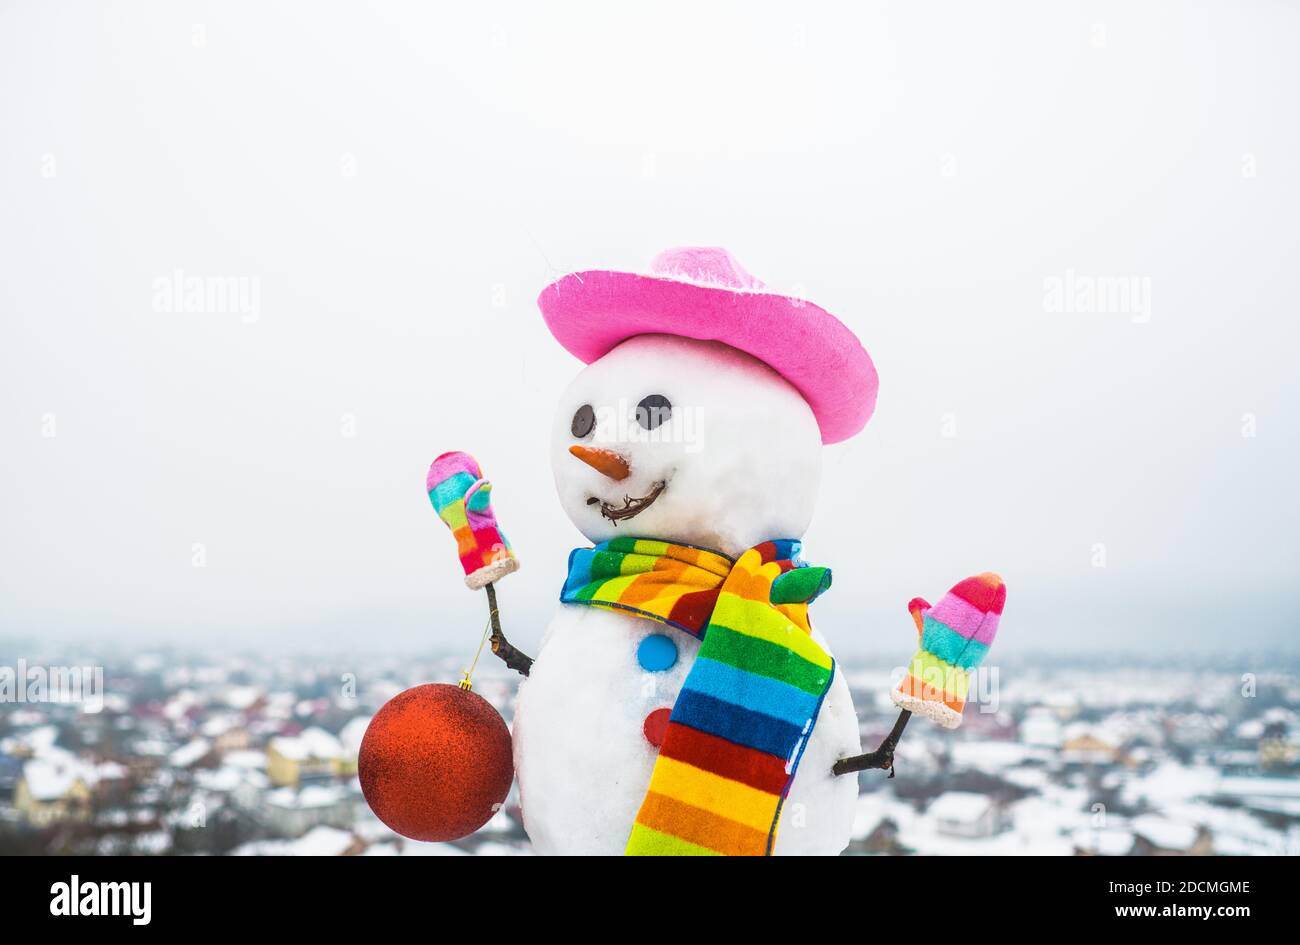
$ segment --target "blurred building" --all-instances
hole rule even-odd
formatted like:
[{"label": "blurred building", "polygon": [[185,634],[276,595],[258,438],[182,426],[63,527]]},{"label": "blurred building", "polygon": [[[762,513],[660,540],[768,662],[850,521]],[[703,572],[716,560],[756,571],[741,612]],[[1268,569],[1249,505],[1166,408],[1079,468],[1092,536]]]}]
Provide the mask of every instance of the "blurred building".
[{"label": "blurred building", "polygon": [[14,792],[14,807],[31,827],[42,828],[64,821],[86,821],[92,816],[92,794],[86,770],[76,761],[63,758],[31,759],[24,764]]},{"label": "blurred building", "polygon": [[295,736],[283,736],[272,738],[267,748],[267,770],[273,784],[284,786],[297,785],[306,781],[325,779],[355,772],[355,762],[348,757],[339,738],[320,728],[312,727]]}]

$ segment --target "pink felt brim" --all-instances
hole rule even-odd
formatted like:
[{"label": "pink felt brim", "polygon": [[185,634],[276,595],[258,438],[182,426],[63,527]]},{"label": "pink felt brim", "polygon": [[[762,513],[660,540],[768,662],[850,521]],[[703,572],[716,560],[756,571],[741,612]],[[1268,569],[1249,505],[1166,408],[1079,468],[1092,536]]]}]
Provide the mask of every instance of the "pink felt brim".
[{"label": "pink felt brim", "polygon": [[763,292],[743,291],[645,275],[607,271],[589,271],[567,275],[543,290],[537,301],[548,328],[565,349],[587,364],[599,359],[624,340],[640,334],[659,333],[725,343],[765,362],[794,386],[811,406],[826,444],[842,441],[861,431],[875,409],[879,377],[870,358],[854,334],[834,316],[810,302]]}]

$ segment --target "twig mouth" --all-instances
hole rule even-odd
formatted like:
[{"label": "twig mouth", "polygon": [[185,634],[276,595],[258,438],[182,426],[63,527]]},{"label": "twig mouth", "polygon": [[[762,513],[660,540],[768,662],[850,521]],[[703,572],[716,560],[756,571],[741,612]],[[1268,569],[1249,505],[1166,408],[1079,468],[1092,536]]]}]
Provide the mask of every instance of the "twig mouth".
[{"label": "twig mouth", "polygon": [[630,519],[646,509],[654,502],[665,489],[667,481],[659,481],[654,484],[647,495],[634,498],[626,495],[621,506],[591,496],[587,501],[588,505],[599,503],[601,516],[617,525],[619,521]]}]

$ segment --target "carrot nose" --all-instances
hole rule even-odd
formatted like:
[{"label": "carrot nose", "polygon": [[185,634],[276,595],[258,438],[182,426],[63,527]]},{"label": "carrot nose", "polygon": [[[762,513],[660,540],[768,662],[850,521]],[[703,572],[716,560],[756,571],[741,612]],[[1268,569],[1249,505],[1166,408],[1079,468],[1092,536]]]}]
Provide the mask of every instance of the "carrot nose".
[{"label": "carrot nose", "polygon": [[570,453],[574,456],[611,479],[618,481],[625,479],[630,473],[630,468],[626,459],[620,454],[609,450],[578,445],[574,445],[569,448]]}]

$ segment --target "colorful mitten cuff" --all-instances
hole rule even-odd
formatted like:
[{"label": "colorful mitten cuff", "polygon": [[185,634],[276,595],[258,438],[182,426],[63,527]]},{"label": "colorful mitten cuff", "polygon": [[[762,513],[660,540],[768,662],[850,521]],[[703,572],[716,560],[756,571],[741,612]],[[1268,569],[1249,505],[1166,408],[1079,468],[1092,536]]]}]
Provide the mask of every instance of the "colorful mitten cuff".
[{"label": "colorful mitten cuff", "polygon": [[453,532],[468,588],[479,589],[518,569],[518,563],[505,536],[501,533],[491,506],[491,483],[483,478],[477,462],[466,452],[448,452],[436,458],[429,469],[426,484],[429,497],[437,514]]},{"label": "colorful mitten cuff", "polygon": [[993,641],[1006,598],[1006,587],[996,574],[986,573],[958,582],[933,609],[923,599],[917,598],[909,603],[909,610],[917,623],[920,645],[899,688],[890,693],[894,703],[900,707],[925,716],[948,728],[956,728],[961,722],[969,684],[969,672],[980,664]]}]

